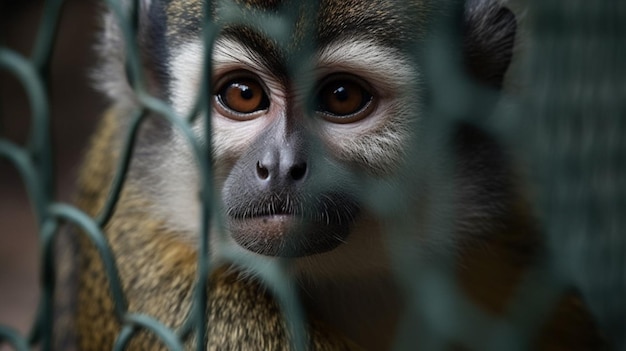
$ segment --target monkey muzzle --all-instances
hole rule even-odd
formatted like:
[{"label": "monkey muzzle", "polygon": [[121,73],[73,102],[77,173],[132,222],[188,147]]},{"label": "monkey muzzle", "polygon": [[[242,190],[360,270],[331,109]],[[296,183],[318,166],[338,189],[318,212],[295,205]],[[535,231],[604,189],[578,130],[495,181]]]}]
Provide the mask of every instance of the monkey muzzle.
[{"label": "monkey muzzle", "polygon": [[263,255],[285,257],[300,257],[330,251],[343,243],[348,236],[353,223],[359,212],[359,208],[356,202],[339,193],[316,195],[313,200],[305,201],[293,196],[271,196],[254,199],[245,206],[227,207],[227,224],[231,235],[238,244],[251,251]]}]

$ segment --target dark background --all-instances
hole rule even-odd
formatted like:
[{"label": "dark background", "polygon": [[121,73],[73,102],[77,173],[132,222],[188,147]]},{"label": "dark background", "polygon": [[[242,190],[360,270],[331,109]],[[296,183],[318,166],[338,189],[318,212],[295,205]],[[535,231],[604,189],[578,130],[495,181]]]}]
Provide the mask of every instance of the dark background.
[{"label": "dark background", "polygon": [[[52,61],[51,83],[48,95],[51,115],[54,159],[56,178],[56,199],[63,202],[71,201],[77,171],[89,136],[106,104],[97,92],[91,86],[88,76],[94,60],[93,45],[99,23],[97,12],[99,6],[95,0],[67,0],[62,16]],[[15,169],[6,160],[0,159],[0,324],[16,328],[22,332],[27,332],[33,322],[40,291],[38,271],[39,259],[38,230],[21,180]],[[43,0],[0,0],[0,44],[29,57],[43,12]],[[24,146],[28,140],[30,123],[30,108],[22,88],[7,71],[0,71],[0,136],[19,144]]]}]

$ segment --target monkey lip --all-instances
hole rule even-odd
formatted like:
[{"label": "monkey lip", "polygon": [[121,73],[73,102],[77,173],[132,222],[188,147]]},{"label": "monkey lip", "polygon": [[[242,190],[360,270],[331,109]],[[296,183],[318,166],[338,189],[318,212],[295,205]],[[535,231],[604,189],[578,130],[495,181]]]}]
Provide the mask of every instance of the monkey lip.
[{"label": "monkey lip", "polygon": [[354,223],[360,212],[359,203],[343,192],[328,192],[315,196],[303,197],[300,193],[292,192],[248,194],[249,198],[244,199],[230,196],[226,196],[225,206],[226,214],[226,224],[230,235],[239,246],[257,254],[269,256],[288,257],[302,257],[330,251],[345,242]]},{"label": "monkey lip", "polygon": [[265,256],[293,257],[300,257],[329,251],[340,245],[348,235],[350,227],[348,222],[317,221],[305,218],[299,215],[291,214],[273,214],[271,215],[261,215],[243,218],[236,218],[230,217],[228,224],[232,236],[237,243],[248,250]]},{"label": "monkey lip", "polygon": [[245,219],[240,219],[233,222],[240,224],[239,225],[240,229],[247,229],[256,231],[259,238],[266,241],[281,237],[290,231],[294,230],[298,223],[303,221],[300,218],[294,215],[286,214],[276,214],[274,215],[257,216]]}]

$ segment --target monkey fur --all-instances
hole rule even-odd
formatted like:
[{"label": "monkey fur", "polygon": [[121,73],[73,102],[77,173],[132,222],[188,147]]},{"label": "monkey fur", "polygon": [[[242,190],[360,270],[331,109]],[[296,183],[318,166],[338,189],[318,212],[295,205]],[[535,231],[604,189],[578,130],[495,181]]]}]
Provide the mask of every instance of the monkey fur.
[{"label": "monkey fur", "polygon": [[[192,290],[197,270],[197,252],[190,246],[179,243],[166,232],[158,221],[149,220],[133,208],[147,206],[132,198],[127,189],[120,200],[118,212],[127,213],[112,222],[106,229],[115,255],[129,305],[129,312],[143,313],[157,317],[159,321],[171,327],[180,327],[190,306]],[[286,325],[278,306],[266,289],[253,280],[243,280],[235,273],[222,268],[212,273],[209,282],[208,308],[211,312],[208,319],[208,350],[287,350],[290,346]],[[78,339],[77,350],[111,350],[121,326],[114,316],[114,303],[106,290],[108,283],[99,254],[86,237],[80,237],[80,272],[77,315]],[[107,183],[98,184],[95,179],[109,180],[112,175],[113,163],[118,155],[99,152],[102,147],[108,147],[119,131],[113,123],[114,112],[110,112],[103,120],[98,136],[93,141],[91,150],[86,157],[90,160],[84,170],[78,206],[87,209],[100,209],[105,200]],[[357,345],[320,324],[313,323],[309,330],[311,350],[361,350]],[[130,343],[130,349],[143,350],[166,349],[154,335],[142,331]],[[136,236],[127,234],[146,231],[164,234],[163,240],[152,240],[148,237]],[[126,272],[134,272],[152,278],[137,282],[128,282]],[[158,265],[149,260],[156,254],[160,257]],[[138,259],[125,259],[126,255],[132,255]],[[186,343],[189,348],[192,343],[190,338]]]},{"label": "monkey fur", "polygon": [[[214,55],[216,84],[226,86],[215,91],[212,156],[217,190],[228,238],[226,243],[211,238],[213,258],[223,245],[260,260],[287,259],[306,313],[312,350],[391,349],[407,299],[394,274],[384,235],[388,223],[400,217],[380,215],[356,189],[364,185],[360,179],[385,184],[412,182],[396,175],[406,160],[420,101],[406,97],[420,94],[419,71],[408,49],[428,36],[429,20],[442,10],[432,1],[322,0],[315,21],[301,13],[286,48],[252,26],[227,24],[217,42]],[[129,175],[113,215],[104,230],[114,254],[130,312],[149,314],[170,328],[180,327],[190,306],[196,276],[199,211],[197,171],[185,142],[166,124],[150,118],[139,134]],[[454,185],[460,207],[454,227],[453,249],[457,258],[454,274],[467,298],[491,315],[503,315],[525,273],[542,257],[542,239],[509,159],[499,143],[485,131],[468,124],[459,124],[450,140],[454,154]],[[202,0],[142,0],[139,39],[149,92],[171,104],[182,116],[189,110],[199,78]],[[214,271],[209,278],[207,348],[218,350],[281,350],[290,348],[283,315],[273,297],[251,273],[232,266]],[[106,16],[100,49],[103,58],[97,84],[114,101],[92,141],[79,182],[78,206],[94,216],[102,207],[119,158],[129,117],[138,106],[125,75],[123,42],[112,15]],[[516,31],[516,17],[497,1],[467,0],[463,39],[466,69],[472,79],[499,90],[512,56]],[[101,262],[95,247],[80,235],[76,317],[77,346],[81,350],[110,350],[120,329]],[[356,88],[362,102],[355,114],[335,114],[332,106],[320,105],[322,119],[333,123],[303,121],[293,116],[305,115],[303,104],[288,90],[295,87],[288,62],[289,55],[305,45],[307,28],[314,28],[315,58],[331,68],[330,82]],[[565,294],[536,342],[536,350],[590,350],[602,344],[584,304],[573,294]],[[264,82],[268,101],[260,109],[244,115],[229,110],[228,89],[239,89],[241,82]],[[276,0],[236,0],[245,18],[275,13],[284,2]],[[163,347],[153,335],[140,331],[131,341],[130,350],[151,350]],[[434,255],[447,244],[422,239],[417,228],[413,243]],[[426,184],[425,204],[434,203],[441,184]],[[405,200],[420,219],[424,204],[408,196]],[[223,10],[217,3],[213,14],[218,24]],[[197,342],[192,335],[183,341],[188,349]],[[257,116],[271,113],[270,123]],[[211,227],[211,236],[224,228]],[[293,216],[304,222],[293,224]],[[202,130],[197,121],[193,131]]]}]

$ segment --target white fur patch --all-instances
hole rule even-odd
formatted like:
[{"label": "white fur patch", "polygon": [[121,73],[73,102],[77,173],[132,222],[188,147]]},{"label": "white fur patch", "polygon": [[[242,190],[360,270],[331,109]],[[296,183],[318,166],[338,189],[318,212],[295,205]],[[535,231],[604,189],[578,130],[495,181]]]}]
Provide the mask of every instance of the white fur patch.
[{"label": "white fur patch", "polygon": [[[202,41],[198,40],[185,43],[178,48],[178,53],[172,58],[170,67],[172,78],[170,85],[173,106],[179,114],[184,115],[190,111],[197,97],[197,93],[201,82],[203,66],[202,68],[204,49]],[[240,69],[244,69],[253,72],[257,74],[266,81],[271,81],[271,74],[265,71],[256,58],[254,53],[249,50],[243,45],[235,41],[224,39],[219,39],[215,44],[213,55],[214,76],[219,76],[220,73]]]},{"label": "white fur patch", "polygon": [[384,91],[392,91],[402,86],[413,84],[416,78],[415,68],[400,53],[389,47],[379,45],[373,41],[353,39],[349,41],[335,42],[322,49],[318,54],[316,67],[323,73],[328,70],[335,71],[345,71],[359,76]]},{"label": "white fur patch", "polygon": [[203,47],[199,41],[194,41],[182,45],[177,49],[178,53],[173,57],[169,66],[171,73],[171,79],[169,89],[171,93],[172,104],[175,111],[181,116],[185,116],[191,109],[197,98],[202,76]]}]

